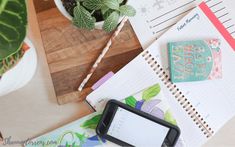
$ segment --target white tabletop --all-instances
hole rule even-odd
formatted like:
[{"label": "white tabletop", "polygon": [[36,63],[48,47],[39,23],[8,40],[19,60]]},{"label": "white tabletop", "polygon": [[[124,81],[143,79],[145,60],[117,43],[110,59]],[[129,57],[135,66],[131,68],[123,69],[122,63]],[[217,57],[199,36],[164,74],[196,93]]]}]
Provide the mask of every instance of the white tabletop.
[{"label": "white tabletop", "polygon": [[[30,30],[29,36],[33,41],[34,44],[37,48],[38,58],[39,56],[38,67],[36,73],[34,77],[30,82],[30,83],[23,88],[16,91],[0,98],[0,131],[4,137],[11,137],[12,140],[23,140],[37,136],[45,133],[61,126],[67,123],[77,119],[91,112],[88,106],[84,103],[73,103],[65,105],[59,106],[56,101],[56,99],[47,64],[38,28],[33,26],[38,25],[36,19],[36,13],[30,13]],[[234,138],[235,130],[235,118],[227,123],[214,137],[207,142],[204,146],[235,146],[235,136]],[[235,11],[231,9],[235,7],[235,0],[225,0],[225,3],[230,11],[232,17],[235,21]],[[32,1],[29,1],[29,6],[30,12],[34,12],[33,8]],[[13,146],[19,146],[18,144]]]}]

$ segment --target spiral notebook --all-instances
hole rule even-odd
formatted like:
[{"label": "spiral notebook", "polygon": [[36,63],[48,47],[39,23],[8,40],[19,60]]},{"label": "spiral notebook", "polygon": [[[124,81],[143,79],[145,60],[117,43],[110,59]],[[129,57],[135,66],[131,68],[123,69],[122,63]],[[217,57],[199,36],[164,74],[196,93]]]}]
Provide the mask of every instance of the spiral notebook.
[{"label": "spiral notebook", "polygon": [[[233,66],[235,59],[235,41],[231,34],[221,21],[222,16],[217,17],[209,7],[204,2],[194,9],[149,47],[117,73],[110,79],[87,97],[87,101],[97,110],[102,109],[107,99],[120,99],[156,83],[160,83],[164,93],[168,101],[181,130],[181,134],[184,139],[187,146],[199,146],[206,142],[212,136],[227,122],[235,115],[235,84],[234,86],[235,80],[235,69]],[[169,80],[169,69],[167,47],[167,43],[187,40],[206,39],[210,39],[215,37],[221,41],[222,61],[222,69],[223,75],[222,79],[174,84]]]}]

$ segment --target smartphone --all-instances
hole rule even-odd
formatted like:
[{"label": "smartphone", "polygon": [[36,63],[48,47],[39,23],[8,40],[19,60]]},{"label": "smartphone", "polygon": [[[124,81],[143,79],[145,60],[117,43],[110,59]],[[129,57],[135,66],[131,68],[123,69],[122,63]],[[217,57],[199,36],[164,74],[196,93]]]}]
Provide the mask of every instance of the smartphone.
[{"label": "smartphone", "polygon": [[96,133],[101,137],[122,146],[141,146],[139,147],[148,146],[154,147],[169,146],[174,146],[180,134],[180,131],[178,127],[171,124],[167,122],[141,111],[133,108],[127,105],[115,100],[111,100],[107,102],[107,103],[96,129]]}]

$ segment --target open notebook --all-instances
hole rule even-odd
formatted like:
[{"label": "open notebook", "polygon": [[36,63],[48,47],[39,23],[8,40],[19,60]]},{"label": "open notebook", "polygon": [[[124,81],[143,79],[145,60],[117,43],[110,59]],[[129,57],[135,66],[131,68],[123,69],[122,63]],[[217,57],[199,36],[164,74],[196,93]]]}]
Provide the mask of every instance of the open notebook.
[{"label": "open notebook", "polygon": [[[176,24],[176,22],[185,16],[189,12],[199,4],[203,0],[129,0],[128,3],[134,7],[137,12],[136,16],[130,18],[130,22],[143,48],[145,49],[171,27]],[[221,0],[204,0],[213,11],[217,17],[220,17],[220,19],[228,29],[230,33],[234,32],[235,28],[230,27],[233,25],[231,20],[229,17],[228,12]],[[235,32],[231,35],[235,36]]]},{"label": "open notebook", "polygon": [[[235,40],[220,21],[214,14],[208,6],[204,2],[194,9],[168,31],[163,35],[148,48],[123,68],[110,79],[87,97],[87,101],[97,110],[102,109],[107,98],[120,99],[155,83],[160,83],[161,86],[169,102],[181,130],[182,137],[183,137],[187,146],[198,146],[202,144],[212,136],[229,120],[234,116],[235,112],[235,84],[234,86],[235,80],[235,69],[233,66],[235,59]],[[210,39],[215,38],[220,39],[221,43],[222,57],[222,67],[223,79],[196,82],[180,83],[174,84],[170,82],[169,75],[167,43],[171,42],[200,39]]]}]

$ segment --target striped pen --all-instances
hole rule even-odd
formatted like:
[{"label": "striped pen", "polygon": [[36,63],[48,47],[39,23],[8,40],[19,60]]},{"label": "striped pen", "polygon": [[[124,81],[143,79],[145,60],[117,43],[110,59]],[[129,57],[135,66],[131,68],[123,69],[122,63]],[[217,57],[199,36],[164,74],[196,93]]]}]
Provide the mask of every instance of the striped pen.
[{"label": "striped pen", "polygon": [[124,17],[115,31],[112,35],[111,37],[104,48],[99,56],[93,65],[85,79],[82,81],[78,89],[78,91],[80,91],[81,92],[88,81],[91,77],[98,66],[98,65],[101,61],[107,52],[110,48],[114,39],[116,38],[122,29],[128,19],[128,17]]}]

